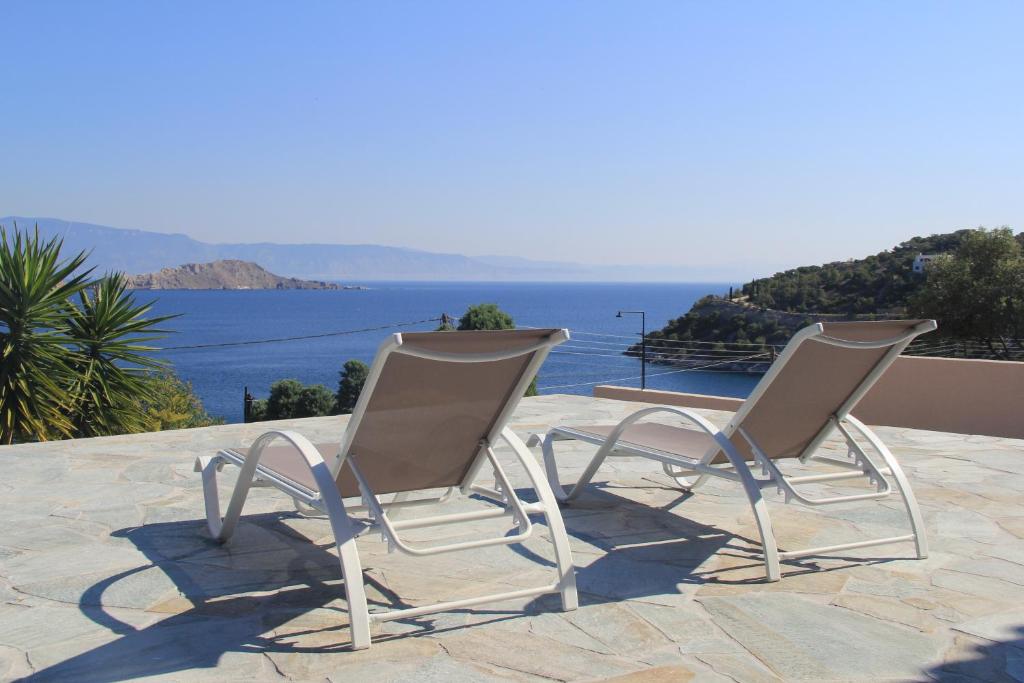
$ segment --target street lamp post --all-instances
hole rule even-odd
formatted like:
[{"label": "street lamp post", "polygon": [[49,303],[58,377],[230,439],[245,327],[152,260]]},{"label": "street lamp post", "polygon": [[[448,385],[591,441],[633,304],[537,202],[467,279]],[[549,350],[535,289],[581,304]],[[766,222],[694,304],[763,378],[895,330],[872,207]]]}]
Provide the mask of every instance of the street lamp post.
[{"label": "street lamp post", "polygon": [[624,314],[639,314],[641,318],[641,390],[646,389],[646,332],[645,311],[629,310],[618,310],[616,317],[622,318]]}]

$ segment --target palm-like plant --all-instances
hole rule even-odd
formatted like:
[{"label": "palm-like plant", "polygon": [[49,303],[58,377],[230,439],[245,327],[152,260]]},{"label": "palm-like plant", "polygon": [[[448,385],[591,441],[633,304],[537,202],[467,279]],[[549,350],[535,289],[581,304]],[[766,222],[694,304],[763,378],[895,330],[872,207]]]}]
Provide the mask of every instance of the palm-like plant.
[{"label": "palm-like plant", "polygon": [[78,273],[86,258],[84,251],[67,260],[60,260],[61,239],[41,240],[37,229],[33,235],[18,233],[16,225],[13,241],[0,226],[0,443],[9,444],[16,438],[42,439],[71,435],[74,426],[68,416],[68,388],[72,373],[69,361],[75,353],[68,349],[66,319],[72,307],[71,298],[89,286],[90,269]]},{"label": "palm-like plant", "polygon": [[145,344],[164,335],[157,325],[175,316],[147,317],[152,305],[137,305],[120,273],[95,280],[84,266],[86,252],[61,260],[61,239],[42,240],[37,232],[24,234],[15,227],[12,239],[0,226],[0,443],[79,436],[92,436],[144,431],[153,424],[146,410],[157,390],[152,370],[165,370],[165,364],[145,354],[153,349]]},{"label": "palm-like plant", "polygon": [[167,331],[158,329],[159,324],[176,316],[146,317],[153,304],[138,305],[128,290],[122,273],[109,274],[89,287],[78,292],[78,305],[73,308],[67,320],[71,348],[75,351],[71,360],[73,380],[69,392],[74,401],[72,420],[75,436],[83,437],[146,431],[149,420],[141,404],[153,401],[155,384],[150,375],[151,370],[166,370],[166,364],[145,354],[154,349],[145,343],[165,336]]}]

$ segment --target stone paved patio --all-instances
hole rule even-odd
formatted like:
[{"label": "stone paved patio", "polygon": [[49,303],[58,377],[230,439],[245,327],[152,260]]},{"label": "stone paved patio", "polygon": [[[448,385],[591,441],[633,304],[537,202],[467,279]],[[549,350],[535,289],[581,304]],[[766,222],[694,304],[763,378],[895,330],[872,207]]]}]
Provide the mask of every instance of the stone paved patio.
[{"label": "stone paved patio", "polygon": [[[0,448],[0,679],[110,681],[138,678],[193,680],[477,681],[482,680],[760,681],[777,680],[1024,680],[1024,441],[889,429],[878,430],[907,468],[925,514],[933,553],[927,561],[911,560],[911,544],[854,551],[842,557],[784,563],[782,582],[763,584],[748,507],[735,488],[714,480],[696,496],[681,496],[652,462],[618,459],[599,473],[593,492],[564,512],[578,567],[581,609],[561,614],[554,596],[380,625],[372,649],[350,653],[338,570],[326,520],[297,517],[284,497],[263,488],[251,494],[246,521],[228,546],[216,545],[205,536],[200,483],[191,466],[195,455],[251,441],[266,425],[234,425],[176,432]],[[553,554],[542,529],[524,548],[501,547],[422,560],[390,553],[374,534],[359,540],[371,601],[414,605],[543,582]],[[819,509],[771,504],[781,546],[854,540],[905,528],[898,499]],[[616,420],[641,405],[566,395],[526,399],[512,425],[523,436],[558,422]],[[338,436],[343,417],[286,422],[317,441]],[[417,532],[425,540],[464,534],[443,528]],[[568,466],[582,467],[587,448],[566,451]],[[704,412],[722,424],[727,414]]]}]

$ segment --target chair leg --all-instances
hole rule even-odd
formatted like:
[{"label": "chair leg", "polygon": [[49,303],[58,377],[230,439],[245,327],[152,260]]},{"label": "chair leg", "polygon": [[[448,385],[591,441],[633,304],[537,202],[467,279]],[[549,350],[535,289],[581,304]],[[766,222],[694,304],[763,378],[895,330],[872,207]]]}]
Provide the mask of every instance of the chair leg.
[{"label": "chair leg", "polygon": [[889,469],[902,497],[914,536],[916,552],[918,559],[924,559],[928,557],[929,551],[925,527],[918,503],[905,474],[895,457],[888,448],[875,433],[857,419],[850,416],[844,419],[854,426],[869,442]]},{"label": "chair leg", "polygon": [[237,523],[260,458],[265,447],[275,439],[282,439],[290,443],[308,466],[316,484],[335,538],[348,606],[353,649],[365,649],[371,645],[370,622],[360,562],[356,545],[356,534],[330,470],[313,444],[295,431],[273,430],[262,435],[255,440],[245,461],[240,468],[239,477],[226,514],[222,520],[219,514],[219,503],[216,484],[216,473],[223,461],[216,456],[207,462],[200,461],[207,511],[207,522],[214,537],[223,542],[230,537]]},{"label": "chair leg", "polygon": [[327,495],[322,494],[338,552],[348,606],[352,644],[352,649],[356,650],[369,648],[371,641],[369,615],[360,560],[356,543],[356,533],[349,517],[344,508],[344,504],[337,490],[332,488]]},{"label": "chair leg", "polygon": [[610,441],[600,447],[575,484],[567,492],[560,483],[555,459],[553,443],[558,440],[555,434],[550,433],[542,440],[542,450],[548,481],[555,497],[560,503],[567,503],[578,496],[583,489],[590,481],[610,452]]},{"label": "chair leg", "polygon": [[502,433],[502,438],[510,445],[526,472],[537,494],[543,509],[546,523],[550,531],[556,559],[563,610],[568,611],[575,610],[578,606],[578,596],[575,577],[575,569],[568,537],[553,487],[549,483],[540,467],[526,446],[511,429],[505,428]]},{"label": "chair leg", "polygon": [[921,513],[915,496],[901,467],[891,454],[883,454],[882,459],[886,461],[903,499],[908,516],[914,535],[916,553],[919,560],[928,557],[929,551],[926,531]]},{"label": "chair leg", "polygon": [[738,474],[754,515],[762,543],[763,558],[765,566],[766,577],[769,582],[779,581],[781,577],[779,554],[768,509],[761,490],[744,458],[739,454],[729,440],[719,432],[714,437]]},{"label": "chair leg", "polygon": [[197,461],[197,468],[201,473],[208,530],[212,537],[219,542],[224,543],[232,536],[252,482],[251,478],[246,479],[240,476],[232,493],[227,515],[222,518],[220,512],[219,492],[217,486],[217,474],[226,462],[216,456],[208,459],[204,458]]},{"label": "chair leg", "polygon": [[668,463],[663,463],[663,472],[677,482],[678,487],[684,491],[691,492],[703,485],[708,480],[709,475],[703,473],[698,475],[692,482],[681,474],[692,470],[686,470],[681,468],[677,471],[673,471],[674,466]]},{"label": "chair leg", "polygon": [[[763,556],[767,581],[773,582],[781,580],[781,572],[778,551],[766,502],[761,494],[760,488],[755,484],[753,494],[744,480],[744,487],[751,505],[762,541]],[[747,476],[753,479],[747,471]]]}]

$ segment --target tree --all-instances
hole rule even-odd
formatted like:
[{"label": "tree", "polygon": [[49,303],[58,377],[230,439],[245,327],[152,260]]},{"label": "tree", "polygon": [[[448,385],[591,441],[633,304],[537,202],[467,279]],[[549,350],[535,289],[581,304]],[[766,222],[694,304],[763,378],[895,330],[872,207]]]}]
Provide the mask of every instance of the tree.
[{"label": "tree", "polygon": [[497,330],[514,329],[515,325],[511,316],[492,303],[485,303],[469,307],[459,321],[457,330]]},{"label": "tree", "polygon": [[335,400],[334,394],[323,384],[305,385],[300,392],[294,405],[294,413],[289,417],[300,418],[330,415],[333,411]]},{"label": "tree", "polygon": [[249,420],[255,422],[259,421],[289,419],[324,416],[332,414],[336,398],[324,384],[305,385],[296,379],[283,379],[275,382],[271,385],[269,399],[253,401]]},{"label": "tree", "polygon": [[272,420],[302,418],[351,413],[354,408],[370,370],[367,365],[357,360],[348,360],[340,373],[337,393],[332,393],[322,384],[305,385],[295,379],[285,379],[274,382],[271,386],[269,398],[253,401],[250,409],[249,420],[253,422]]},{"label": "tree", "polygon": [[1008,227],[989,230],[979,228],[964,235],[953,257],[935,260],[928,266],[924,287],[912,298],[910,308],[915,315],[936,318],[940,324],[939,331],[946,336],[981,339],[995,355],[1005,358],[1009,357],[1007,338],[1019,338],[1024,330],[1024,257],[1020,243]]},{"label": "tree", "polygon": [[140,402],[154,402],[156,398],[153,393],[159,383],[152,382],[148,371],[165,369],[165,364],[146,355],[151,349],[145,342],[161,338],[167,333],[156,326],[176,316],[146,317],[153,304],[138,305],[126,288],[125,281],[121,273],[105,276],[91,287],[78,292],[78,305],[70,309],[67,320],[71,348],[78,352],[69,356],[73,379],[69,393],[74,399],[71,417],[76,438],[148,431],[152,422],[146,410],[140,408]]},{"label": "tree", "polygon": [[341,372],[337,391],[335,397],[334,412],[341,414],[348,414],[352,413],[369,373],[369,367],[364,363],[358,360],[350,360],[345,363]]},{"label": "tree", "polygon": [[273,383],[270,388],[270,395],[266,402],[265,419],[270,420],[293,418],[304,385],[296,379],[282,379]]},{"label": "tree", "polygon": [[269,397],[267,401],[267,419],[286,419],[293,416],[303,387],[302,383],[294,379],[282,379],[271,384]]},{"label": "tree", "polygon": [[32,235],[23,234],[15,227],[13,239],[0,227],[0,372],[0,443],[9,444],[16,440],[40,440],[71,436],[74,428],[70,418],[67,389],[73,377],[68,360],[73,351],[69,351],[66,318],[71,309],[70,298],[90,286],[89,271],[79,272],[86,259],[84,251],[67,260],[60,260],[61,240],[55,239],[43,243],[37,231]]}]

